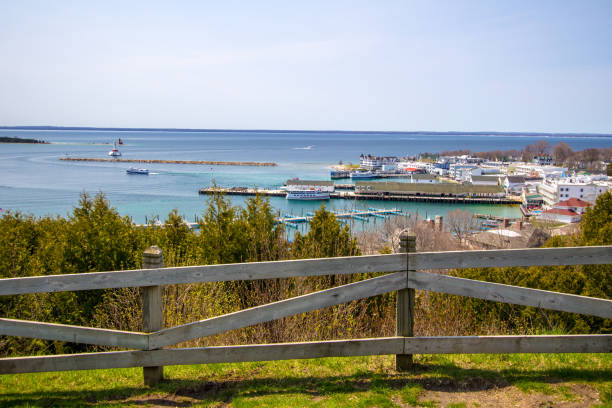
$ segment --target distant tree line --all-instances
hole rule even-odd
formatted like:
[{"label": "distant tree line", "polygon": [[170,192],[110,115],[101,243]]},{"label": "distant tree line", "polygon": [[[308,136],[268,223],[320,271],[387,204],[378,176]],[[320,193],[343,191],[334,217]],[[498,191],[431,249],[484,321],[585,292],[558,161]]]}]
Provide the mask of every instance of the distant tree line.
[{"label": "distant tree line", "polygon": [[47,144],[50,143],[42,140],[31,139],[27,138],[9,137],[6,137],[2,136],[4,137],[0,137],[0,143],[21,143],[42,144]]},{"label": "distant tree line", "polygon": [[586,169],[594,171],[605,171],[605,168],[601,166],[601,162],[608,162],[612,161],[612,148],[589,148],[579,151],[574,151],[566,142],[560,142],[552,147],[548,141],[537,141],[536,143],[525,146],[523,150],[495,150],[480,152],[474,152],[468,149],[450,150],[442,151],[436,154],[428,153],[421,154],[421,157],[426,157],[431,159],[443,156],[455,156],[468,155],[475,157],[493,161],[503,161],[520,160],[526,162],[531,162],[535,157],[550,156],[554,164],[565,166],[571,169]]}]

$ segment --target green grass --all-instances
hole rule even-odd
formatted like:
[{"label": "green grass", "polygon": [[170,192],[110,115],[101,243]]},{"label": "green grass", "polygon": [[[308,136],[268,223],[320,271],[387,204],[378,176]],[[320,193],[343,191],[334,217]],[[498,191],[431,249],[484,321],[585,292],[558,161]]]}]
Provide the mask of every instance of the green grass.
[{"label": "green grass", "polygon": [[551,395],[555,393],[555,392],[549,384],[531,381],[525,381],[521,380],[514,383],[517,388],[523,392],[528,393],[535,392],[539,392],[546,395]]},{"label": "green grass", "polygon": [[[0,407],[97,406],[114,407],[125,406],[218,406],[251,407],[386,407],[409,406],[432,407],[436,406],[473,407],[479,394],[501,390],[506,394],[513,394],[520,402],[539,397],[557,401],[579,401],[581,397],[572,392],[572,385],[592,390],[596,403],[606,405],[612,404],[612,357],[608,354],[561,354],[557,355],[491,355],[415,356],[415,370],[403,373],[394,371],[394,356],[385,356],[281,361],[277,362],[171,366],[165,368],[165,381],[150,389],[142,385],[142,369],[121,369],[74,372],[7,375],[0,376]],[[475,396],[474,401],[469,402],[470,395]],[[440,402],[440,394],[446,399]]]},{"label": "green grass", "polygon": [[465,408],[467,407],[466,403],[462,402],[458,403],[451,403],[447,405],[447,408]]}]

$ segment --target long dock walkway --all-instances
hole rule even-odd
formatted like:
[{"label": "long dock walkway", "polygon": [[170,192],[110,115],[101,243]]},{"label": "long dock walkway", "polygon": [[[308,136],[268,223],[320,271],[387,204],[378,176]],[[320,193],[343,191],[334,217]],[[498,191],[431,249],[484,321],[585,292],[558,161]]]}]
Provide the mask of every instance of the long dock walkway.
[{"label": "long dock walkway", "polygon": [[[520,200],[510,197],[461,197],[410,195],[365,195],[357,194],[352,191],[344,191],[330,193],[330,199],[365,200],[393,201],[424,202],[457,204],[461,203],[470,204],[520,204]],[[282,190],[262,189],[256,189],[244,187],[220,188],[209,188],[200,188],[199,194],[206,195],[218,192],[229,195],[253,196],[258,194],[264,196],[286,197],[286,191]]]},{"label": "long dock walkway", "polygon": [[248,162],[238,161],[201,161],[179,160],[142,159],[109,158],[87,158],[67,157],[63,157],[59,160],[70,161],[106,162],[142,163],[163,164],[184,164],[207,165],[217,165],[240,166],[277,166],[277,164],[273,162],[254,162],[246,161]]}]

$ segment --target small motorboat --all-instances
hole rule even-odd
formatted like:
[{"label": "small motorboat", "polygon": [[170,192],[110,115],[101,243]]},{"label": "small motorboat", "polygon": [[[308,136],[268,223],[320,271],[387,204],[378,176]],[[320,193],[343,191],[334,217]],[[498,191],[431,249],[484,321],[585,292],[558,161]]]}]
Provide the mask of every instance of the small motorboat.
[{"label": "small motorboat", "polygon": [[127,175],[128,174],[134,174],[145,175],[149,175],[149,171],[148,169],[140,168],[134,168],[132,167],[126,170]]}]

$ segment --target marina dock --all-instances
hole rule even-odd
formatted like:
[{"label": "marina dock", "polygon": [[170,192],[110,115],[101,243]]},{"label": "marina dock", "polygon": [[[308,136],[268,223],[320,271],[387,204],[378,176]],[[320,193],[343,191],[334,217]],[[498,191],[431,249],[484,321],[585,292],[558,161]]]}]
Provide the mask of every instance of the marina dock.
[{"label": "marina dock", "polygon": [[184,164],[207,165],[245,166],[277,166],[277,164],[273,162],[254,162],[246,161],[248,162],[238,161],[201,161],[179,160],[140,159],[110,158],[87,158],[67,157],[63,157],[59,160],[70,161],[104,162],[142,163],[159,164]]},{"label": "marina dock", "polygon": [[[331,211],[340,222],[347,222],[347,220],[352,219],[364,222],[368,222],[370,217],[383,218],[387,218],[387,216],[411,216],[407,213],[403,213],[401,209],[384,209],[368,208],[368,210],[357,210],[341,212],[337,211]],[[304,216],[297,216],[290,214],[285,214],[276,220],[279,224],[284,224],[290,227],[297,228],[299,223],[308,223],[313,219],[314,215],[313,213],[308,213]]]}]

